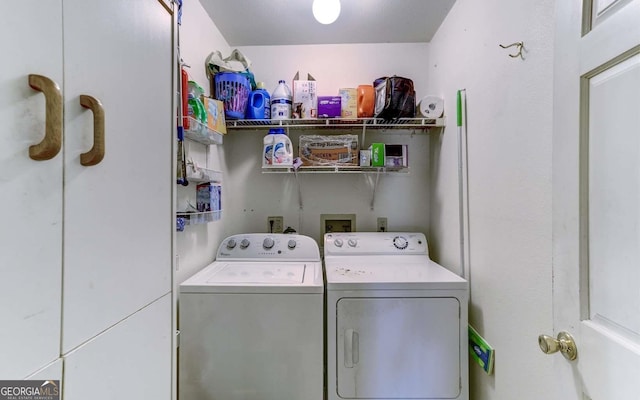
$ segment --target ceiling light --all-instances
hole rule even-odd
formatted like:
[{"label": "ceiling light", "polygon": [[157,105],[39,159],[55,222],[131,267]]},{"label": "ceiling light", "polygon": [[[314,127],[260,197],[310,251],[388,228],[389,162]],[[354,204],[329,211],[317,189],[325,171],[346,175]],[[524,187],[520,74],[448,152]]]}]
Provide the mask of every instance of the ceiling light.
[{"label": "ceiling light", "polygon": [[313,14],[317,21],[323,24],[330,24],[334,22],[338,17],[340,13],[341,7],[339,0],[314,0],[312,7]]}]

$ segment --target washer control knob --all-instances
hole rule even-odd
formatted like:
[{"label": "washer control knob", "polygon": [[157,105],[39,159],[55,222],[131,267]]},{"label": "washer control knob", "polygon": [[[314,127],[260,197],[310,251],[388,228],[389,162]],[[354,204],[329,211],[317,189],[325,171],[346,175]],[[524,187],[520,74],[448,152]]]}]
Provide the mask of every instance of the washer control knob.
[{"label": "washer control knob", "polygon": [[240,241],[240,246],[242,249],[246,249],[250,244],[249,240],[245,238],[246,239],[242,239],[241,243]]},{"label": "washer control knob", "polygon": [[295,240],[291,239],[288,242],[288,248],[290,249],[294,249],[296,247],[297,243]]},{"label": "washer control knob", "polygon": [[356,247],[357,243],[357,239],[349,239],[348,241],[348,245],[351,247]]},{"label": "washer control knob", "polygon": [[226,246],[228,249],[232,249],[236,247],[236,243],[235,239],[231,239],[227,242],[227,246]]},{"label": "washer control knob", "polygon": [[274,238],[268,237],[264,239],[263,244],[264,249],[272,249],[275,243],[273,239]]},{"label": "washer control knob", "polygon": [[342,239],[335,239],[334,243],[336,247],[341,247],[343,246],[343,242]]},{"label": "washer control knob", "polygon": [[393,239],[393,243],[396,248],[402,250],[407,248],[408,246],[408,242],[405,238],[401,236],[398,236]]}]

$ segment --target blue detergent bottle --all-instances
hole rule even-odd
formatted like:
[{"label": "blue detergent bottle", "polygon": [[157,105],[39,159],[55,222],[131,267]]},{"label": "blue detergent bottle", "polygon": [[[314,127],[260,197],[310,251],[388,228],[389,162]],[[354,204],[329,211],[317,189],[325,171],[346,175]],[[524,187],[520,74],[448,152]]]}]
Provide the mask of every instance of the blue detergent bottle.
[{"label": "blue detergent bottle", "polygon": [[264,82],[257,82],[256,86],[256,90],[252,91],[249,96],[246,113],[246,119],[270,119],[270,113],[271,109],[270,98],[268,91],[264,89]]}]

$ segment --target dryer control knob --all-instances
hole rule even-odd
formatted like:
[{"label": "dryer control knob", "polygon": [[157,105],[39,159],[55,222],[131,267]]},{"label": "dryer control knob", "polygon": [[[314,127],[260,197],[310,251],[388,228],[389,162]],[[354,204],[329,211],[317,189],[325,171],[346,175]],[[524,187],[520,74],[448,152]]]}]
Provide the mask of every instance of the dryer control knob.
[{"label": "dryer control knob", "polygon": [[229,249],[232,249],[236,247],[236,241],[234,239],[230,239],[227,243],[227,246],[225,246]]},{"label": "dryer control knob", "polygon": [[340,239],[335,239],[334,244],[337,247],[342,247],[343,243],[344,242]]},{"label": "dryer control knob", "polygon": [[297,243],[295,240],[292,239],[288,241],[288,248],[290,249],[294,249],[296,247]]},{"label": "dryer control knob", "polygon": [[396,248],[402,250],[407,248],[408,246],[408,242],[405,238],[401,236],[398,236],[393,239],[393,243]]},{"label": "dryer control knob", "polygon": [[249,240],[247,239],[242,239],[241,243],[240,241],[240,246],[242,249],[246,249],[250,244]]},{"label": "dryer control knob", "polygon": [[266,237],[263,242],[263,247],[266,249],[272,249],[275,243],[273,239],[274,238]]},{"label": "dryer control knob", "polygon": [[355,239],[349,239],[348,241],[348,245],[351,247],[356,247],[357,243],[357,240]]}]

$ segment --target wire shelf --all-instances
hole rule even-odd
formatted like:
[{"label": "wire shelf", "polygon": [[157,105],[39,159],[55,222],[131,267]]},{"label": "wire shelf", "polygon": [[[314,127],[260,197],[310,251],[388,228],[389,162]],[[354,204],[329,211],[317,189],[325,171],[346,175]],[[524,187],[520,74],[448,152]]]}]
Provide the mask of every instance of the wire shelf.
[{"label": "wire shelf", "polygon": [[176,231],[184,231],[185,226],[194,225],[204,224],[216,221],[221,220],[222,216],[222,210],[216,210],[218,211],[196,212],[176,212]]},{"label": "wire shelf", "polygon": [[195,141],[202,144],[209,145],[216,144],[218,145],[223,143],[223,136],[222,134],[210,129],[207,125],[191,117],[183,117],[189,120],[189,129],[184,128],[184,134],[185,138]]},{"label": "wire shelf", "polygon": [[441,118],[400,118],[391,120],[387,120],[378,118],[368,118],[346,119],[337,118],[299,119],[271,120],[226,120],[227,129],[268,128],[288,127],[313,129],[322,128],[342,128],[397,129],[428,129],[434,127],[445,127],[445,117]]},{"label": "wire shelf", "polygon": [[262,167],[262,173],[278,173],[282,174],[291,173],[314,173],[318,174],[323,173],[339,173],[350,174],[377,173],[383,174],[388,173],[409,173],[409,167],[377,167],[359,166],[337,165],[329,165],[325,166],[302,166],[295,170],[291,167]]}]

